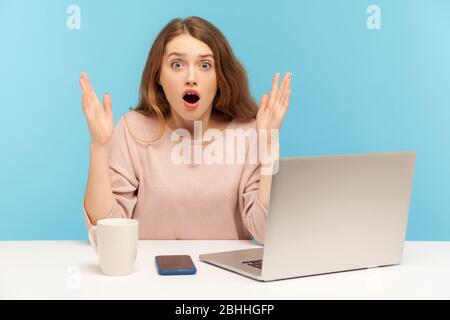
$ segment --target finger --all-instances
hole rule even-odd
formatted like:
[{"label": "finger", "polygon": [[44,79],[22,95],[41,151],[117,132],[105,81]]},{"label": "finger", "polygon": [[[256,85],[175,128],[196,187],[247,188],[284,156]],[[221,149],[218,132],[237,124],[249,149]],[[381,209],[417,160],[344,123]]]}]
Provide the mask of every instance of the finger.
[{"label": "finger", "polygon": [[289,89],[287,92],[286,97],[285,95],[284,101],[282,105],[282,112],[285,113],[286,113],[286,112],[288,108],[291,94],[291,90]]},{"label": "finger", "polygon": [[83,72],[80,77],[80,83],[82,90],[83,94],[85,94],[87,99],[89,100],[90,98],[89,93],[89,89],[86,78]]},{"label": "finger", "polygon": [[106,92],[104,95],[103,99],[105,111],[109,113],[112,112],[112,103],[110,95]]},{"label": "finger", "polygon": [[269,96],[265,93],[264,93],[260,101],[260,109],[262,110],[266,110],[268,106]]},{"label": "finger", "polygon": [[88,107],[87,95],[83,92],[82,95],[82,108],[83,112],[86,112]]},{"label": "finger", "polygon": [[89,78],[86,73],[84,76],[84,80],[86,84],[88,99],[92,112],[97,113],[101,112],[103,108],[102,109],[102,105],[98,99],[93,87],[89,80]]},{"label": "finger", "polygon": [[272,87],[271,90],[269,100],[269,105],[273,105],[273,104],[275,101],[277,95],[278,89],[278,85],[280,73],[276,73],[273,79]]},{"label": "finger", "polygon": [[87,74],[84,74],[84,78],[86,85],[90,104],[94,110],[95,111],[99,111],[101,105],[95,92]]},{"label": "finger", "polygon": [[281,94],[280,99],[279,101],[281,106],[285,106],[287,102],[287,97],[289,93],[290,89],[291,78],[288,78],[285,83],[285,84],[282,95]]},{"label": "finger", "polygon": [[83,92],[85,92],[87,89],[86,84],[82,73],[79,80],[80,86]]},{"label": "finger", "polygon": [[280,90],[278,92],[276,99],[276,101],[281,102],[282,97],[286,94],[287,86],[289,79],[290,81],[291,73],[289,72],[287,72],[283,78]]},{"label": "finger", "polygon": [[91,103],[90,98],[88,93],[88,89],[84,78],[82,76],[80,79],[80,83],[82,90],[82,100],[83,108],[85,109],[89,108],[90,110]]}]

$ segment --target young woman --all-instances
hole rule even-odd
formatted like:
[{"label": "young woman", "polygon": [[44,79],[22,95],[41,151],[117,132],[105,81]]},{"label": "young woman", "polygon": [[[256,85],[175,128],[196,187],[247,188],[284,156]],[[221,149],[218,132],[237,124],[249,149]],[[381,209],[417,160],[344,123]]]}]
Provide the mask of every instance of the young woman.
[{"label": "young woman", "polygon": [[[213,143],[229,144],[231,140],[224,137],[225,132],[252,130],[260,137],[280,128],[289,104],[291,73],[286,73],[279,87],[279,73],[275,74],[270,94],[263,94],[258,108],[251,96],[245,71],[234,55],[226,38],[215,26],[200,17],[191,17],[184,19],[174,19],[163,28],[151,47],[141,80],[139,104],[135,109],[125,114],[114,128],[111,97],[105,92],[102,106],[93,89],[86,74],[81,73],[82,106],[91,136],[89,174],[83,207],[88,227],[96,224],[99,219],[123,217],[139,220],[139,239],[254,239],[264,244],[265,225],[268,214],[272,176],[261,171],[274,164],[249,163],[252,139],[236,152],[244,152],[246,162],[225,163],[217,161],[210,164],[174,161],[174,150],[181,145],[191,151],[199,144],[203,147]],[[265,150],[276,150],[275,157],[279,156],[278,140],[262,138]],[[210,141],[196,130],[195,124],[201,124],[203,132],[211,130],[223,136]],[[195,139],[182,139],[193,134]],[[177,136],[177,131],[186,133]]]}]

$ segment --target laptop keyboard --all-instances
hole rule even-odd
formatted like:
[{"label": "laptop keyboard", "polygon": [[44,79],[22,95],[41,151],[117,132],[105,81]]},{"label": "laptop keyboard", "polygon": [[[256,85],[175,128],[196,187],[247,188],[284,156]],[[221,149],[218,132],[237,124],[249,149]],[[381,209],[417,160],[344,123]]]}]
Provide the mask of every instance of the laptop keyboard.
[{"label": "laptop keyboard", "polygon": [[245,261],[241,262],[243,263],[256,268],[261,269],[262,269],[262,259],[258,259],[260,260],[255,260]]}]

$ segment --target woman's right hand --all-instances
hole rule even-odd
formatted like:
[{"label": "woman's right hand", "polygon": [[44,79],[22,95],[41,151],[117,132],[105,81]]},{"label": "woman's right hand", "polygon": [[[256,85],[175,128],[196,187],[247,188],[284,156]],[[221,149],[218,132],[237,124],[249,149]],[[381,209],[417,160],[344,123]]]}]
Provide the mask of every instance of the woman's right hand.
[{"label": "woman's right hand", "polygon": [[103,107],[98,99],[96,94],[90,83],[88,76],[83,72],[80,77],[80,83],[82,90],[82,108],[86,118],[91,137],[91,144],[94,146],[106,146],[111,138],[114,127],[114,116],[112,112],[112,105],[111,98],[108,93],[105,93],[103,97]]}]

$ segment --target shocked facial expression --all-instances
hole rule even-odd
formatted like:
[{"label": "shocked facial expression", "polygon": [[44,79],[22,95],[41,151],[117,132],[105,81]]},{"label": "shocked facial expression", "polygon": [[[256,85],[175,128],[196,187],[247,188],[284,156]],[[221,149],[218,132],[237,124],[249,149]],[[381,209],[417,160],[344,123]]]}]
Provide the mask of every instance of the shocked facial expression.
[{"label": "shocked facial expression", "polygon": [[171,107],[171,111],[176,113],[185,120],[200,120],[202,116],[211,111],[213,101],[217,91],[217,81],[213,53],[209,46],[203,42],[187,34],[183,34],[176,37],[166,44],[160,74],[159,82]]}]

